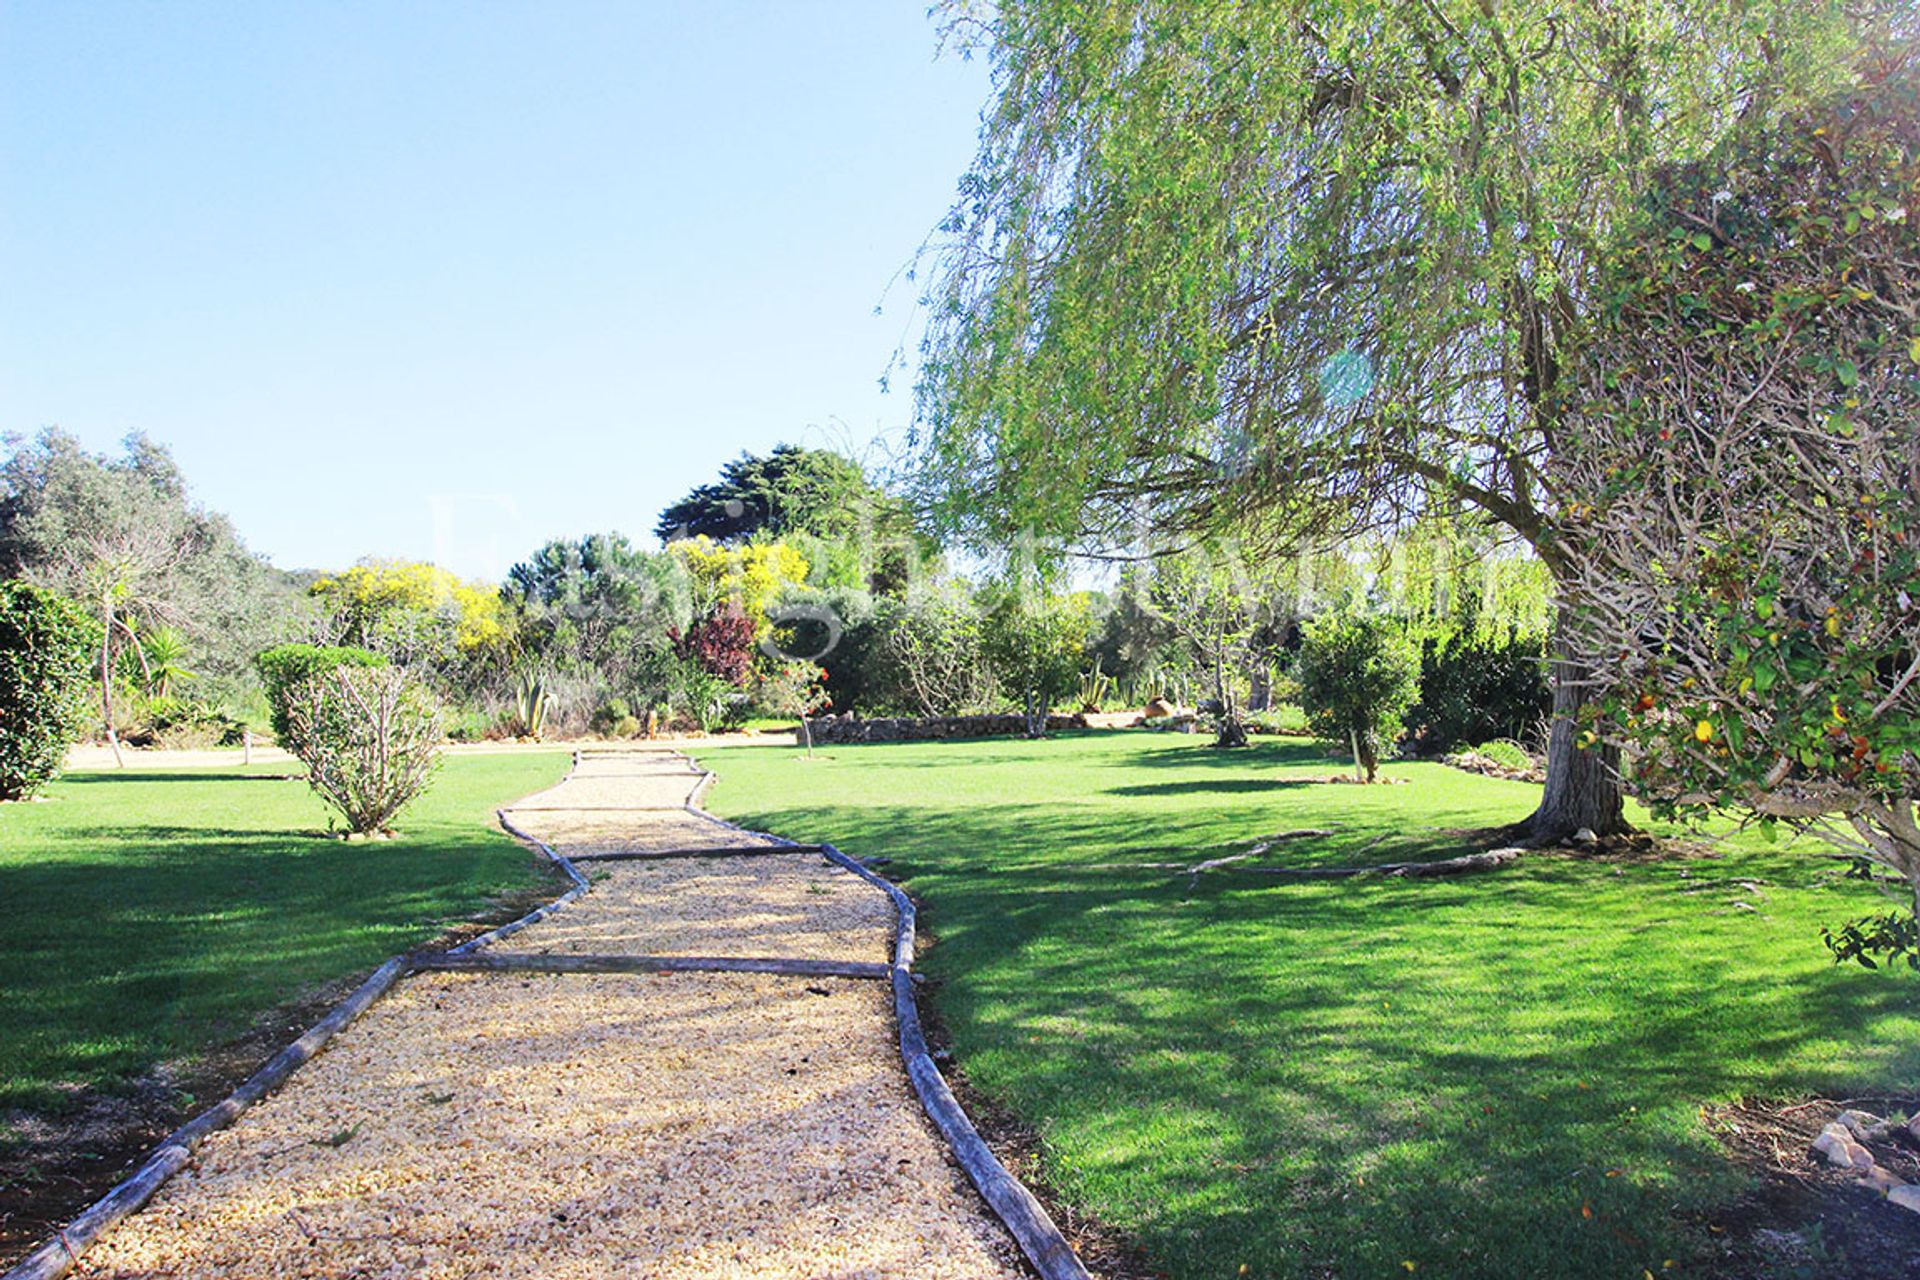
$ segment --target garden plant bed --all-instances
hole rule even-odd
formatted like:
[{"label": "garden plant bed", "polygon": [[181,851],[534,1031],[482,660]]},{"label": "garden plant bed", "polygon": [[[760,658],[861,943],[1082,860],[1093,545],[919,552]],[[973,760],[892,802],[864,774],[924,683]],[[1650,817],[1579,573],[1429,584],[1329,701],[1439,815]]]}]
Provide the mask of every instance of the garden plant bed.
[{"label": "garden plant bed", "polygon": [[[1710,1222],[1709,1231],[1721,1248],[1716,1268],[1720,1275],[1920,1276],[1920,1214],[1891,1204],[1849,1172],[1834,1167],[1810,1153],[1810,1146],[1825,1125],[1846,1108],[1864,1108],[1879,1114],[1920,1114],[1920,1095],[1887,1098],[1750,1100],[1708,1110],[1707,1122],[1733,1160],[1753,1176],[1754,1187]],[[1920,1146],[1891,1142],[1873,1144],[1873,1153],[1883,1166],[1910,1183],[1920,1183]]]}]

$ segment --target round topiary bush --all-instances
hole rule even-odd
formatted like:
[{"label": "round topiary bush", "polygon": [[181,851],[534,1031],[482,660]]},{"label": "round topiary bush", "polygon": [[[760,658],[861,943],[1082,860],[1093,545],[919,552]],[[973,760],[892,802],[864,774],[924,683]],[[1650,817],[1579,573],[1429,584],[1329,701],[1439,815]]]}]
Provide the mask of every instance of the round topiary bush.
[{"label": "round topiary bush", "polygon": [[343,667],[375,668],[387,666],[387,660],[383,655],[366,649],[348,646],[321,646],[293,643],[271,647],[255,655],[254,664],[263,681],[270,712],[271,727],[278,743],[291,751],[288,713],[290,689],[311,677]]},{"label": "round topiary bush", "polygon": [[57,773],[67,751],[79,736],[100,630],[89,614],[72,600],[17,580],[0,581],[0,801],[28,798]]}]

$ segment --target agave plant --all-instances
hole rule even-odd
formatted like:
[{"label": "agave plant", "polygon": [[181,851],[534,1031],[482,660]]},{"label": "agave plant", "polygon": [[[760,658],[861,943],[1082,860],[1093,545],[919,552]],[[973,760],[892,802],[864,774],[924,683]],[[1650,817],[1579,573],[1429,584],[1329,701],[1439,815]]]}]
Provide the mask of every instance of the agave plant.
[{"label": "agave plant", "polygon": [[1112,689],[1112,677],[1102,671],[1100,658],[1096,656],[1092,668],[1081,674],[1079,697],[1082,711],[1099,712]]},{"label": "agave plant", "polygon": [[538,739],[542,736],[546,709],[547,690],[543,676],[538,671],[529,670],[520,674],[516,690],[515,711],[517,723],[523,736]]}]

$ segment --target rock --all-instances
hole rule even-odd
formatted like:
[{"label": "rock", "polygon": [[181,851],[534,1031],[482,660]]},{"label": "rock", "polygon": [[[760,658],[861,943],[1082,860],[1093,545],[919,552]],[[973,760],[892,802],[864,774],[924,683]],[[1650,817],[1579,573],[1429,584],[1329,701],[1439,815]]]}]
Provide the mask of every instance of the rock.
[{"label": "rock", "polygon": [[1155,718],[1170,717],[1176,714],[1178,708],[1163,698],[1155,698],[1147,704],[1143,711],[1143,717],[1151,719]]},{"label": "rock", "polygon": [[1883,1166],[1875,1164],[1861,1175],[1862,1184],[1870,1187],[1884,1197],[1890,1195],[1893,1190],[1908,1185],[1904,1180]]},{"label": "rock", "polygon": [[1841,1168],[1868,1169],[1875,1163],[1871,1154],[1854,1139],[1849,1129],[1836,1122],[1826,1126],[1812,1145],[1812,1150],[1825,1158],[1830,1165]]},{"label": "rock", "polygon": [[1913,1118],[1909,1120],[1906,1127],[1909,1133],[1915,1140],[1920,1141],[1920,1114],[1916,1114]]},{"label": "rock", "polygon": [[1826,1158],[1829,1163],[1843,1166],[1851,1163],[1845,1158],[1844,1149],[1849,1140],[1849,1134],[1838,1124],[1828,1124],[1814,1140],[1811,1145],[1812,1154]]},{"label": "rock", "polygon": [[1864,1143],[1884,1140],[1898,1129],[1881,1118],[1865,1111],[1850,1109],[1841,1113],[1836,1122],[1847,1129],[1855,1139]]},{"label": "rock", "polygon": [[1920,1187],[1908,1184],[1892,1188],[1887,1194],[1887,1202],[1920,1214]]},{"label": "rock", "polygon": [[1582,826],[1571,837],[1572,843],[1578,846],[1585,847],[1597,846],[1599,842],[1597,835],[1591,828]]},{"label": "rock", "polygon": [[1865,1138],[1869,1133],[1879,1130],[1883,1123],[1881,1118],[1865,1111],[1854,1109],[1848,1109],[1839,1114],[1836,1123],[1846,1128],[1857,1137]]}]

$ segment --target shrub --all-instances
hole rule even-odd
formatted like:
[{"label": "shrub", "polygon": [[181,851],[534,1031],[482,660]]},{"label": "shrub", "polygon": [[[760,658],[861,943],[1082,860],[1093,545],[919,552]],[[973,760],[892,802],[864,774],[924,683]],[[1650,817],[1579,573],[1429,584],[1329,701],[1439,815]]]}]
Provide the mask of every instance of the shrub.
[{"label": "shrub", "polygon": [[133,707],[142,724],[121,734],[124,740],[136,746],[153,746],[170,749],[200,749],[241,745],[247,725],[222,709],[196,700],[170,696],[154,696],[133,701]]},{"label": "shrub", "polygon": [[1511,739],[1494,739],[1482,742],[1473,748],[1474,753],[1481,756],[1506,769],[1517,771],[1524,771],[1535,767],[1535,761],[1523,747]]},{"label": "shrub", "polygon": [[689,715],[702,733],[711,733],[738,719],[745,709],[745,695],[728,679],[709,670],[697,660],[686,658],[678,660],[669,675],[667,694],[669,701],[669,721],[675,709]]},{"label": "shrub", "polygon": [[745,687],[751,679],[756,653],[756,626],[750,616],[740,607],[728,604],[695,622],[675,643],[678,654],[684,660],[696,663],[706,672],[737,688]]},{"label": "shrub", "polygon": [[343,667],[377,668],[387,665],[386,657],[365,649],[342,646],[320,646],[295,643],[275,646],[258,653],[253,661],[265,687],[270,711],[270,723],[276,739],[283,746],[289,746],[289,729],[287,717],[287,696],[292,687],[315,675]]},{"label": "shrub", "polygon": [[313,674],[286,689],[287,745],[308,769],[310,785],[343,816],[351,832],[368,834],[386,831],[393,818],[424,790],[436,766],[443,722],[443,709],[424,687],[396,669],[347,663]]},{"label": "shrub", "polygon": [[992,702],[995,682],[984,653],[982,620],[972,601],[953,585],[917,590],[889,618],[879,656],[887,665],[903,705],[915,714],[928,717],[957,715]]},{"label": "shrub", "polygon": [[1402,736],[1404,715],[1418,692],[1419,650],[1403,627],[1389,620],[1359,613],[1338,613],[1317,619],[1306,627],[1296,669],[1311,729],[1333,747],[1347,747],[1353,754],[1356,768],[1368,782],[1375,780],[1380,754]]},{"label": "shrub", "polygon": [[1082,668],[1090,622],[1087,599],[1078,595],[1057,595],[1015,588],[1001,588],[990,595],[992,602],[983,619],[980,647],[998,682],[1019,705],[1029,738],[1044,736],[1051,706],[1076,688]]},{"label": "shrub", "polygon": [[886,636],[903,607],[897,600],[873,596],[862,589],[789,590],[770,612],[774,630],[761,651],[776,661],[811,661],[828,670],[826,684],[837,712],[872,715],[900,708],[904,702],[898,670],[885,651]]},{"label": "shrub", "polygon": [[1545,637],[1524,637],[1514,632],[1488,636],[1464,630],[1449,636],[1431,636],[1422,643],[1418,700],[1405,717],[1418,751],[1427,754],[1447,751],[1462,745],[1498,738],[1526,739],[1549,716],[1551,709]]},{"label": "shrub", "polygon": [[101,635],[89,613],[69,599],[17,580],[0,581],[0,800],[26,799],[53,777],[79,733],[91,683],[92,661]]}]

